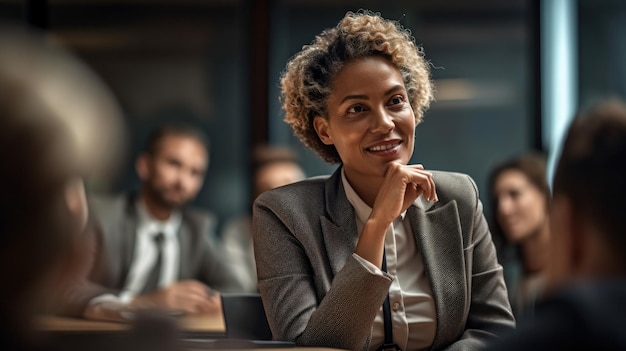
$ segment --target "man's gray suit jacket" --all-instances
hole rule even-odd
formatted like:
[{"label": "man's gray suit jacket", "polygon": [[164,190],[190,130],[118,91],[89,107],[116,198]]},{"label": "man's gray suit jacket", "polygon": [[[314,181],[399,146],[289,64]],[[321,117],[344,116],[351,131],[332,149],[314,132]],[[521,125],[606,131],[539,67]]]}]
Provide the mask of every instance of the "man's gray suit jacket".
[{"label": "man's gray suit jacket", "polygon": [[[62,313],[68,315],[81,315],[84,309],[92,298],[106,293],[119,294],[124,287],[133,259],[136,235],[137,215],[134,196],[129,193],[115,196],[90,198],[90,213],[93,226],[91,231],[93,248],[91,267],[86,281],[81,281],[73,287],[67,295],[68,304]],[[196,209],[186,208],[182,210],[182,220],[178,235],[180,250],[180,262],[178,280],[195,279],[221,292],[236,292],[242,289],[241,284],[232,273],[232,268],[226,264],[210,238],[213,234],[214,220],[210,213]]]},{"label": "man's gray suit jacket", "polygon": [[[389,275],[374,275],[352,256],[358,239],[354,209],[346,197],[339,168],[330,178],[318,177],[265,192],[255,202],[253,211],[254,243],[260,291],[274,338],[281,340],[292,340],[301,345],[324,346],[355,350],[368,349],[373,321],[387,294],[393,277]],[[515,324],[503,278],[475,184],[468,175],[434,171],[433,175],[439,200],[435,203],[427,202],[420,196],[419,205],[410,206],[408,213],[417,246],[423,256],[425,272],[430,281],[436,308],[436,334],[432,349],[476,350],[504,329],[513,329]]]}]

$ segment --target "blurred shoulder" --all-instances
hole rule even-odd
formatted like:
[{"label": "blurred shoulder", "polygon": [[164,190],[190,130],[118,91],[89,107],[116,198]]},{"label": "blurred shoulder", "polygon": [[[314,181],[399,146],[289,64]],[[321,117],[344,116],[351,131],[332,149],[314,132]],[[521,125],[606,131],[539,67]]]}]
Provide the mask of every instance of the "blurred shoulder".
[{"label": "blurred shoulder", "polygon": [[216,216],[213,212],[208,209],[201,207],[192,206],[188,206],[183,209],[182,212],[187,215],[200,218],[213,218]]},{"label": "blurred shoulder", "polygon": [[126,202],[132,195],[128,193],[111,193],[93,192],[88,194],[88,200],[92,203],[103,205],[113,205],[122,202]]},{"label": "blurred shoulder", "polygon": [[194,224],[208,227],[212,230],[217,227],[218,218],[216,214],[209,210],[204,208],[196,207],[185,207],[182,211],[184,221],[192,222]]},{"label": "blurred shoulder", "polygon": [[112,216],[116,216],[125,213],[132,201],[132,195],[127,193],[90,193],[87,198],[90,211],[94,213],[99,217],[109,218]]}]

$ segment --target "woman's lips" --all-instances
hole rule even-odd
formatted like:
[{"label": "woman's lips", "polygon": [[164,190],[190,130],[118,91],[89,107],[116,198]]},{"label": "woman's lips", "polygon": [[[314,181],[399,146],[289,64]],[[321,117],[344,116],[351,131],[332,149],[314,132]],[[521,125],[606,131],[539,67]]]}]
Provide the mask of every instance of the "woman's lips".
[{"label": "woman's lips", "polygon": [[400,146],[401,142],[399,141],[392,141],[394,142],[390,142],[382,143],[366,148],[367,151],[374,152],[383,152],[387,151],[392,150]]}]

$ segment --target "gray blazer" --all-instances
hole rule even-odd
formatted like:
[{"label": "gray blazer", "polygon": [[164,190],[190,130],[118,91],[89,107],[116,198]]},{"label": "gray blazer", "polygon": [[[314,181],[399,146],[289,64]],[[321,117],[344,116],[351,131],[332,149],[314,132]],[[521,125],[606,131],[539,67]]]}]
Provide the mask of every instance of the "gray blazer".
[{"label": "gray blazer", "polygon": [[[124,286],[132,263],[136,236],[137,215],[134,196],[127,194],[110,197],[97,197],[89,199],[91,218],[94,225],[92,231],[94,248],[88,279],[77,284],[72,288],[67,296],[68,304],[61,313],[68,315],[80,315],[91,299],[105,293],[118,294]],[[226,292],[241,291],[242,285],[232,273],[232,269],[222,258],[209,238],[213,234],[214,220],[210,213],[195,209],[182,209],[182,222],[178,234],[180,246],[180,255],[179,280],[193,279],[198,280],[219,291]]]},{"label": "gray blazer", "polygon": [[[253,215],[254,240],[259,286],[269,323],[275,339],[295,341],[301,345],[334,347],[355,350],[368,349],[373,321],[386,296],[393,277],[372,274],[352,256],[358,239],[354,210],[345,194],[339,169],[329,178],[317,177],[266,192],[255,201]],[[419,205],[411,206],[408,212],[418,248],[422,254],[426,273],[430,280],[436,306],[437,326],[433,349],[468,350],[480,349],[486,342],[504,329],[512,329],[515,325],[503,278],[475,184],[469,176],[457,173],[433,172],[439,200],[436,204],[420,200]]]}]

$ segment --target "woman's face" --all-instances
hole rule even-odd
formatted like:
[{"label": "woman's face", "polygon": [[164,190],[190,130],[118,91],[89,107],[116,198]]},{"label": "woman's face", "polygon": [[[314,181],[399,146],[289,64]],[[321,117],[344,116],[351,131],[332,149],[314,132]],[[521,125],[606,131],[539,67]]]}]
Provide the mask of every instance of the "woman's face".
[{"label": "woman's face", "polygon": [[335,146],[342,161],[346,175],[351,182],[366,182],[371,179],[384,177],[388,165],[392,162],[407,164],[413,153],[415,130],[415,116],[410,104],[402,77],[398,68],[385,58],[378,56],[372,56],[355,60],[347,64],[333,79],[333,91],[328,100],[328,117],[315,117],[315,128],[322,141],[326,144]]},{"label": "woman's face", "polygon": [[520,171],[512,169],[503,171],[497,178],[494,184],[494,193],[496,206],[496,218],[507,240],[512,243],[518,243],[536,232],[544,225],[547,218],[547,206],[545,198],[541,191],[529,181],[529,179]]}]

